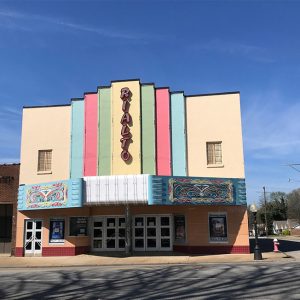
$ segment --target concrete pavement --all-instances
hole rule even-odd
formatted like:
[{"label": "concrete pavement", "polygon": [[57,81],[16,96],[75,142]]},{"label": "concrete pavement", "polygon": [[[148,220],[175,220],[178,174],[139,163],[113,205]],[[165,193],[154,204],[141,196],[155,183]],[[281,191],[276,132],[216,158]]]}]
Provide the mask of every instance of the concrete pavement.
[{"label": "concrete pavement", "polygon": [[[34,267],[61,267],[84,266],[95,266],[126,265],[151,265],[174,264],[188,264],[211,263],[254,263],[253,254],[233,254],[211,255],[185,255],[170,253],[161,253],[153,255],[147,253],[147,255],[143,256],[139,253],[128,257],[116,256],[85,254],[76,256],[58,257],[18,257],[0,256],[0,268],[11,268]],[[287,254],[282,252],[275,253],[273,252],[263,253],[263,262],[283,262],[292,261],[297,259]],[[255,261],[256,264],[262,261]]]}]

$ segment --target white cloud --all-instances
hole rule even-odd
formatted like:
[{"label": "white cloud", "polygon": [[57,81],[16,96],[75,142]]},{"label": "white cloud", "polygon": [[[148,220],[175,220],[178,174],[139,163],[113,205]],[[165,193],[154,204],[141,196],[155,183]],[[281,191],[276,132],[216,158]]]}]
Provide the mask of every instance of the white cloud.
[{"label": "white cloud", "polygon": [[243,117],[243,132],[245,151],[257,158],[277,158],[286,159],[289,155],[297,153],[299,156],[300,142],[300,124],[299,120],[300,108],[300,102],[296,103],[291,102],[287,105],[283,97],[276,92],[270,92],[259,95],[250,96],[248,99],[244,99],[247,105],[243,110],[242,119]]},{"label": "white cloud", "polygon": [[[143,33],[129,33],[124,31],[107,28],[100,28],[78,23],[62,20],[55,18],[40,15],[30,14],[26,14],[15,11],[7,10],[0,10],[0,28],[3,27],[7,29],[16,30],[33,31],[50,30],[54,30],[58,29],[63,30],[67,30],[75,32],[87,32],[101,36],[105,38],[117,39],[130,40],[134,41],[134,40],[157,39],[161,38],[160,36],[156,36]],[[36,25],[36,21],[39,21],[39,26]]]},{"label": "white cloud", "polygon": [[212,40],[205,41],[200,44],[195,44],[191,46],[191,49],[199,51],[215,52],[222,53],[232,56],[241,56],[258,62],[269,63],[275,62],[274,61],[266,49],[260,46],[252,45],[244,43],[234,41],[230,41],[219,39],[210,39]]},{"label": "white cloud", "polygon": [[22,109],[20,107],[20,109],[13,107],[6,106],[2,106],[0,112],[0,121],[4,122],[2,123],[4,124],[10,122],[21,122]]}]

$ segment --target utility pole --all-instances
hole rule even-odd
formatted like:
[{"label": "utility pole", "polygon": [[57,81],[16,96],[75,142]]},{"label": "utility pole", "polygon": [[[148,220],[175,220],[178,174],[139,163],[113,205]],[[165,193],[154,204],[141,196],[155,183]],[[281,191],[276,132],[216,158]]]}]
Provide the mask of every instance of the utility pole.
[{"label": "utility pole", "polygon": [[268,232],[267,217],[267,208],[266,193],[265,186],[263,186],[264,199],[264,203],[265,209],[264,208],[265,220],[265,226],[266,236],[268,236]]}]

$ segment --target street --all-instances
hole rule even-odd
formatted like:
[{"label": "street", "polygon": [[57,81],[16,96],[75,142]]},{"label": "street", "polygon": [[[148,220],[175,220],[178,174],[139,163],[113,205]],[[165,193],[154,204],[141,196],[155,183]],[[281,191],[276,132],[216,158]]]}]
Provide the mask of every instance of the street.
[{"label": "street", "polygon": [[218,264],[174,265],[90,267],[44,268],[0,269],[0,299],[252,299],[300,299],[300,288],[299,284],[300,272],[300,263],[295,261],[285,263],[271,262],[267,263],[259,262],[236,264]]}]

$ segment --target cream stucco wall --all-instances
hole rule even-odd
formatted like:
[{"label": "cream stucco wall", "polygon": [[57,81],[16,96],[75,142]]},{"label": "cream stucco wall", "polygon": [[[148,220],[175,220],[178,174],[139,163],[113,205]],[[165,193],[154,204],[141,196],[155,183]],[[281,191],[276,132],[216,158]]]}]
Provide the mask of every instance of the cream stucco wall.
[{"label": "cream stucco wall", "polygon": [[[56,106],[54,107],[49,107],[23,108],[22,132],[21,153],[20,180],[20,184],[35,184],[37,183],[68,179],[70,172],[69,168],[70,156],[71,122],[71,106]],[[38,174],[37,170],[38,162],[38,150],[49,150],[52,149],[52,170],[51,174]]]},{"label": "cream stucco wall", "polygon": [[[227,94],[200,96],[186,97],[187,133],[188,169],[188,176],[244,178],[244,164],[241,119],[240,106],[240,97],[238,92],[231,94]],[[223,165],[216,167],[207,166],[206,142],[222,142],[222,155]]]}]

